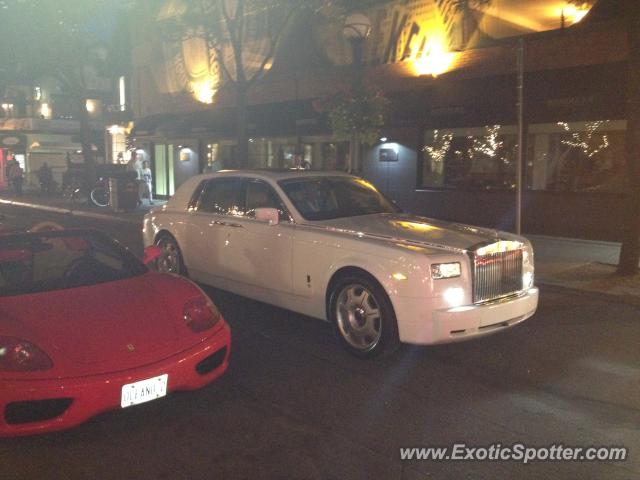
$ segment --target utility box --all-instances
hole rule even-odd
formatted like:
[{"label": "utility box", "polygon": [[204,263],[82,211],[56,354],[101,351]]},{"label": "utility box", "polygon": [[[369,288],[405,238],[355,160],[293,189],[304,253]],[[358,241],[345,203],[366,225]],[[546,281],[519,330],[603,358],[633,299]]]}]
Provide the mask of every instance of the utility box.
[{"label": "utility box", "polygon": [[109,178],[110,203],[113,211],[131,211],[137,209],[139,198],[139,181],[138,183],[136,172],[127,171],[113,176]]}]

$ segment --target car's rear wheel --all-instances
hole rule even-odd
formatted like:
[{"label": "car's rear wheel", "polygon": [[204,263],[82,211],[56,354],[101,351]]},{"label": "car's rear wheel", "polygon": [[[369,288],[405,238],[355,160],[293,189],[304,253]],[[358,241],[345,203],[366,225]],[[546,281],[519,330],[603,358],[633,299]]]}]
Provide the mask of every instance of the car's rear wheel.
[{"label": "car's rear wheel", "polygon": [[333,287],[329,305],[331,319],[338,337],[345,348],[354,355],[363,358],[376,356],[384,352],[389,353],[395,351],[399,345],[396,320],[392,305],[387,295],[377,282],[365,275],[354,274],[343,277],[337,281]]},{"label": "car's rear wheel", "polygon": [[168,234],[162,234],[157,239],[155,244],[162,249],[162,254],[156,261],[156,270],[162,273],[172,273],[180,275],[186,275],[186,270],[184,266],[183,258],[177,242],[174,237]]}]

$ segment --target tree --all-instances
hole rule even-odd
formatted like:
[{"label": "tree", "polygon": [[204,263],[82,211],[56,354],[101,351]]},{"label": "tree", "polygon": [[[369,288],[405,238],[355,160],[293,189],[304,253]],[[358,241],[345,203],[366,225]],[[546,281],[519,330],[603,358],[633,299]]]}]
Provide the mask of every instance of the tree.
[{"label": "tree", "polygon": [[624,275],[636,274],[639,270],[638,265],[640,261],[640,12],[636,0],[623,0],[622,4],[626,28],[628,48],[627,77],[627,121],[626,144],[626,163],[628,184],[627,205],[625,212],[626,219],[623,231],[623,239],[618,268],[618,273]]},{"label": "tree", "polygon": [[356,139],[367,146],[376,143],[380,137],[380,132],[383,126],[389,103],[383,92],[374,86],[361,81],[356,81],[320,102],[316,102],[316,109],[327,113],[335,139],[339,141],[350,141]]},{"label": "tree", "polygon": [[[461,14],[462,18],[462,42],[464,47],[469,42],[473,29],[471,25],[474,22],[471,10],[489,6],[493,0],[453,0],[452,4],[455,11]],[[477,25],[473,26],[477,28]]]},{"label": "tree", "polygon": [[[214,52],[222,74],[222,83],[226,83],[234,89],[236,104],[237,156],[239,167],[246,167],[248,162],[247,99],[249,91],[268,70],[284,34],[293,16],[304,6],[305,2],[290,0],[196,0],[183,3],[177,15],[162,20],[162,31],[168,32],[169,40],[181,41],[194,36],[206,40],[209,49]],[[178,39],[171,38],[178,31]]]},{"label": "tree", "polygon": [[205,38],[210,49],[214,52],[223,77],[222,82],[230,85],[235,92],[236,110],[237,158],[239,167],[248,167],[247,98],[250,91],[263,76],[268,72],[292,21],[302,14],[310,12],[339,18],[347,12],[356,8],[363,9],[383,2],[379,0],[195,0],[182,3],[179,14],[162,21],[164,29],[170,38],[179,32],[180,40],[191,37]]}]

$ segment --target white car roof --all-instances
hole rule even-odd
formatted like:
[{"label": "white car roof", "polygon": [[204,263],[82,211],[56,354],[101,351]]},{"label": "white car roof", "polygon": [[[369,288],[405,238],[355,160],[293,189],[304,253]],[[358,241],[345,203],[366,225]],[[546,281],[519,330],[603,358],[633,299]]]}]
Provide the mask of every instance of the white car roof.
[{"label": "white car roof", "polygon": [[213,173],[200,175],[203,178],[214,178],[224,176],[259,178],[276,182],[287,179],[318,177],[333,177],[337,176],[348,177],[352,177],[352,175],[339,171],[314,171],[299,169],[265,169],[263,170],[224,170]]},{"label": "white car roof", "polygon": [[228,176],[232,177],[261,179],[271,183],[276,183],[281,180],[289,179],[302,178],[333,177],[339,176],[341,177],[356,178],[352,175],[338,171],[313,171],[298,169],[277,170],[275,169],[266,169],[262,170],[222,170],[217,172],[201,174],[191,177],[177,189],[174,195],[169,200],[167,204],[167,208],[175,208],[182,209],[186,208],[193,195],[194,191],[203,180],[214,178],[219,178]]}]

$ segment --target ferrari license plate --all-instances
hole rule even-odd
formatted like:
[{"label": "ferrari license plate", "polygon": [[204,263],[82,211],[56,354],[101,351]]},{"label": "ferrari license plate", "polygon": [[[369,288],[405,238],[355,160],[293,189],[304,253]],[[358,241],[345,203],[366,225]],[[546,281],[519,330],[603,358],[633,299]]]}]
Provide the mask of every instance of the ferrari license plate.
[{"label": "ferrari license plate", "polygon": [[153,378],[143,380],[129,384],[123,385],[121,396],[121,407],[123,408],[144,403],[150,401],[166,396],[168,380],[168,374],[164,374]]}]

